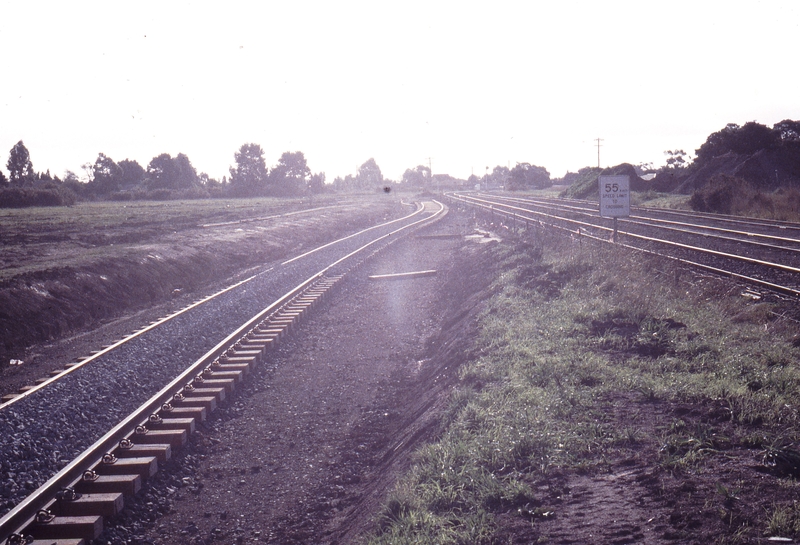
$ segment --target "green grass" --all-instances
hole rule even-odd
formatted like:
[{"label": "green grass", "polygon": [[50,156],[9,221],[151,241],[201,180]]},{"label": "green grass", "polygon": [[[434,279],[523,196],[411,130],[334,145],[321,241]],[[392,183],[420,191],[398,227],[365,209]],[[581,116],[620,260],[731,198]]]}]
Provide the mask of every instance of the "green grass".
[{"label": "green grass", "polygon": [[661,193],[653,191],[631,191],[631,204],[637,206],[643,206],[659,208],[673,209],[690,210],[688,202],[691,196],[671,193]]},{"label": "green grass", "polygon": [[[644,436],[634,420],[621,425],[604,409],[610,400],[623,398],[635,403],[672,405],[682,403],[710,407],[734,427],[730,437],[711,428],[668,417],[656,431],[660,448],[653,463],[667,471],[701,471],[706,460],[735,444],[749,449],[799,440],[795,407],[800,403],[800,373],[794,364],[800,353],[791,341],[798,330],[794,322],[777,319],[770,304],[753,304],[721,281],[696,279],[613,248],[576,245],[554,238],[538,244],[501,244],[491,249],[500,269],[493,287],[495,294],[480,318],[480,336],[474,353],[481,355],[460,368],[460,387],[452,396],[439,441],[421,449],[412,471],[402,480],[381,514],[379,527],[368,543],[493,543],[499,513],[510,514],[534,521],[549,509],[534,493],[532,484],[554,472],[596,471],[620,450],[635,449]],[[798,514],[781,505],[771,515],[766,512],[761,526],[798,528]],[[738,540],[733,529],[727,543]]]}]

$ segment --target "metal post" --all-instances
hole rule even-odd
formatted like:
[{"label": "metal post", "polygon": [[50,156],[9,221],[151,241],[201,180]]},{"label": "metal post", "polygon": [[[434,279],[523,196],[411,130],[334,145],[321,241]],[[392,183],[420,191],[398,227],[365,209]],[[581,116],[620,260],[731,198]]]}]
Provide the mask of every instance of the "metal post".
[{"label": "metal post", "polygon": [[617,244],[617,217],[613,217],[613,243]]}]

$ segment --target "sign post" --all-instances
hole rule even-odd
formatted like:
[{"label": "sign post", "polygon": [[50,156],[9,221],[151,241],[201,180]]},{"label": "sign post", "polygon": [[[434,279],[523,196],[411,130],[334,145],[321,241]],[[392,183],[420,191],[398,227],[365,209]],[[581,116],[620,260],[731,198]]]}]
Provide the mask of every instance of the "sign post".
[{"label": "sign post", "polygon": [[613,217],[613,242],[617,243],[617,217],[628,217],[630,214],[630,192],[629,188],[630,184],[629,176],[625,175],[615,175],[611,176],[598,176],[599,186],[600,215],[603,217]]}]

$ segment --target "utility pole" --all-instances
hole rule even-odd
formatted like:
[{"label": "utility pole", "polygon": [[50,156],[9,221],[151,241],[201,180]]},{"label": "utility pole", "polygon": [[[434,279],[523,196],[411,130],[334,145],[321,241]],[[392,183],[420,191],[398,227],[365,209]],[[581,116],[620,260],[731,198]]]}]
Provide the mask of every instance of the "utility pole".
[{"label": "utility pole", "polygon": [[600,150],[601,144],[600,142],[604,140],[598,137],[594,140],[597,142],[597,152],[598,168],[600,168]]},{"label": "utility pole", "polygon": [[432,190],[433,188],[433,184],[432,165],[432,158],[428,156],[429,170],[429,178],[430,176],[429,185]]}]

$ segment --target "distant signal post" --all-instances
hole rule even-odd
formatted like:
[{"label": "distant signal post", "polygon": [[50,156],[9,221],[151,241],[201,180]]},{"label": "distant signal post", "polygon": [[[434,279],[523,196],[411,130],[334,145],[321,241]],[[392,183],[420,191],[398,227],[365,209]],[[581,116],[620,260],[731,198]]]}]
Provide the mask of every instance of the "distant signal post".
[{"label": "distant signal post", "polygon": [[613,218],[613,241],[617,243],[617,217],[628,217],[630,214],[630,183],[629,176],[625,175],[616,175],[614,176],[599,176],[599,185],[600,215],[603,217],[609,217]]}]

